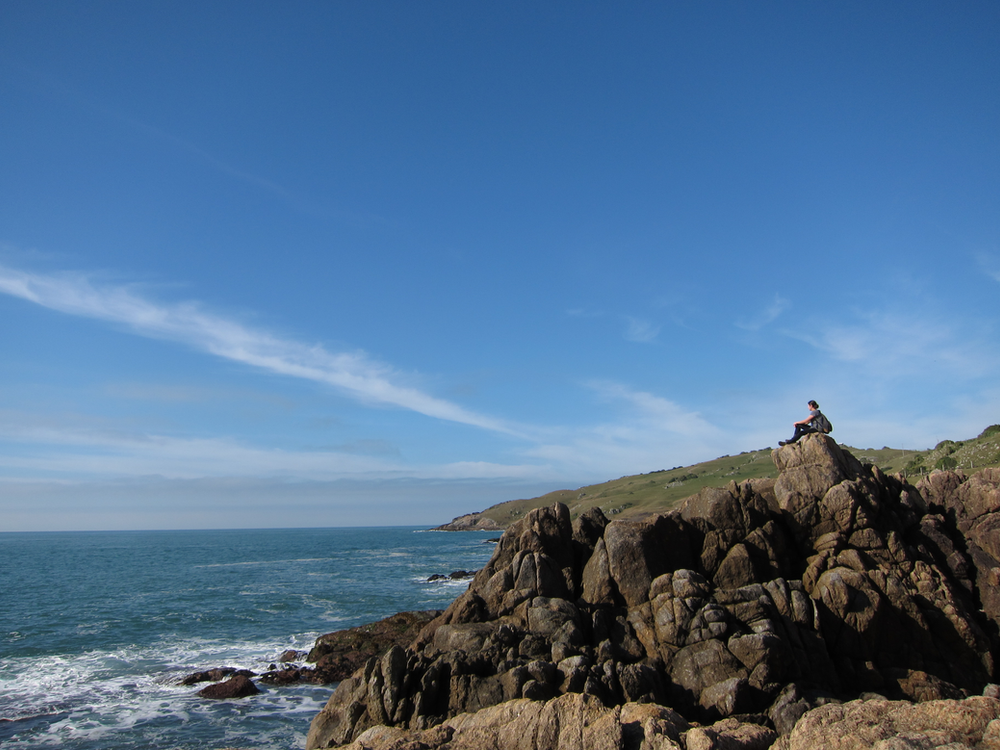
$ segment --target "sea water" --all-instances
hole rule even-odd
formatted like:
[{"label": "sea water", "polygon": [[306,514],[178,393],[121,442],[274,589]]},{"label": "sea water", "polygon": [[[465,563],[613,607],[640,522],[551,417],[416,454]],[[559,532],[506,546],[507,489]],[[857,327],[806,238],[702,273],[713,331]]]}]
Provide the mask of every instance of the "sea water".
[{"label": "sea water", "polygon": [[0,533],[0,748],[209,750],[228,747],[286,750],[303,747],[311,720],[332,693],[333,686],[300,685],[285,687],[259,685],[261,695],[230,701],[212,701],[196,696],[205,683],[186,687],[178,684],[189,673],[225,666],[264,672],[288,649],[307,651],[318,635],[375,621],[400,611],[442,609],[467,587],[468,581],[427,581],[433,575],[481,568],[493,552],[493,532],[431,532],[410,528],[26,533]]}]

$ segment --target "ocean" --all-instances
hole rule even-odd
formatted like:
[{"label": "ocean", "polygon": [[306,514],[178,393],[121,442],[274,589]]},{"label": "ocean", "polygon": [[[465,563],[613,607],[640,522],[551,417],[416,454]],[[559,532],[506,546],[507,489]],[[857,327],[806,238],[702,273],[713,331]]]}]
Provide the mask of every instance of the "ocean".
[{"label": "ocean", "polygon": [[0,533],[0,748],[211,750],[231,747],[276,750],[303,748],[311,719],[331,695],[333,686],[260,686],[261,695],[233,701],[211,701],[195,695],[206,683],[183,688],[178,682],[188,674],[226,665],[262,673],[288,648],[307,652],[318,635],[370,622],[403,610],[443,609],[468,586],[468,581],[427,581],[430,575],[482,568],[493,552],[496,532],[433,532],[412,528],[319,529],[23,533]]}]

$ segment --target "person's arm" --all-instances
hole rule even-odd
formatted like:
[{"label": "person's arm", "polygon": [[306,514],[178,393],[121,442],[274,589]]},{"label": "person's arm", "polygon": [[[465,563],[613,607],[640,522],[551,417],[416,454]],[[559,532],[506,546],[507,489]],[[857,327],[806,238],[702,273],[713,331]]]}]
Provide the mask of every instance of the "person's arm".
[{"label": "person's arm", "polygon": [[808,417],[802,420],[795,422],[794,425],[804,425],[809,423],[816,418],[816,414],[811,413]]}]

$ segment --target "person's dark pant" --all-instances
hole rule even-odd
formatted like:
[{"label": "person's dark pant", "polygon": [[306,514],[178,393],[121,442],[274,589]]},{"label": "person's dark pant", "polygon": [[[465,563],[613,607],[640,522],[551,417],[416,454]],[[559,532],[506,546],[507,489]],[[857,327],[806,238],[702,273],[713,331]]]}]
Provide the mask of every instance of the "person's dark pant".
[{"label": "person's dark pant", "polygon": [[784,443],[787,445],[797,442],[803,435],[819,432],[808,424],[803,425],[795,425],[795,431],[792,438]]}]

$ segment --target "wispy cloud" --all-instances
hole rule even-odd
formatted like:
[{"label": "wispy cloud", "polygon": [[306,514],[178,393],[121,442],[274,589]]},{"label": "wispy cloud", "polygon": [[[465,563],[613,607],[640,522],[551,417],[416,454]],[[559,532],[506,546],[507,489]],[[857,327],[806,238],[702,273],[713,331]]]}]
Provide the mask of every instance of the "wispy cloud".
[{"label": "wispy cloud", "polygon": [[180,437],[129,430],[102,420],[66,419],[0,411],[0,440],[18,447],[0,452],[0,474],[22,481],[32,477],[78,479],[116,477],[160,477],[170,479],[195,479],[209,477],[293,477],[299,480],[327,481],[344,478],[384,478],[511,479],[536,478],[545,468],[540,466],[465,461],[434,464],[408,464],[400,458],[398,449],[385,441],[360,441],[328,450],[290,450],[250,445],[228,437]]},{"label": "wispy cloud", "polygon": [[961,378],[978,377],[996,369],[998,362],[987,331],[967,324],[960,331],[953,325],[910,311],[905,314],[882,310],[856,311],[854,323],[815,323],[810,331],[786,331],[787,335],[805,342],[840,362],[869,366],[874,371],[886,375],[929,373],[935,370],[943,370]]},{"label": "wispy cloud", "polygon": [[458,405],[401,383],[403,376],[361,352],[329,352],[324,347],[283,338],[207,311],[195,301],[164,305],[145,298],[130,286],[97,286],[82,274],[46,275],[15,270],[0,266],[0,292],[67,314],[111,322],[142,336],[175,341],[216,356],[282,375],[329,384],[365,403],[392,405],[436,418],[509,434],[516,434],[516,429],[503,421],[470,411]]},{"label": "wispy cloud", "polygon": [[[69,85],[64,80],[40,71],[18,65],[19,72],[29,81],[49,94],[72,106],[80,108],[140,133],[153,140],[160,141],[198,161],[208,165],[219,172],[268,193],[301,212],[321,215],[329,213],[276,182],[244,169],[234,166],[195,144],[163,129],[150,124],[113,105]],[[369,221],[375,217],[363,217]]]},{"label": "wispy cloud", "polygon": [[625,334],[625,338],[629,341],[637,343],[649,343],[655,340],[661,330],[660,327],[647,320],[628,316],[624,316],[627,324]]},{"label": "wispy cloud", "polygon": [[747,318],[742,318],[736,322],[736,326],[749,331],[758,331],[778,318],[790,305],[789,301],[776,294],[773,301],[766,308]]},{"label": "wispy cloud", "polygon": [[643,391],[636,390],[620,383],[609,381],[592,381],[585,384],[601,399],[607,401],[616,401],[630,406],[641,418],[644,422],[655,424],[663,431],[690,437],[716,433],[715,428],[697,413],[686,409],[671,400]]},{"label": "wispy cloud", "polygon": [[527,450],[526,454],[534,458],[549,461],[563,472],[575,471],[576,475],[597,478],[613,472],[645,472],[666,466],[703,460],[732,438],[700,414],[668,399],[615,382],[595,381],[584,384],[597,399],[619,412],[614,420],[578,428],[559,436],[549,435],[551,439]]}]

